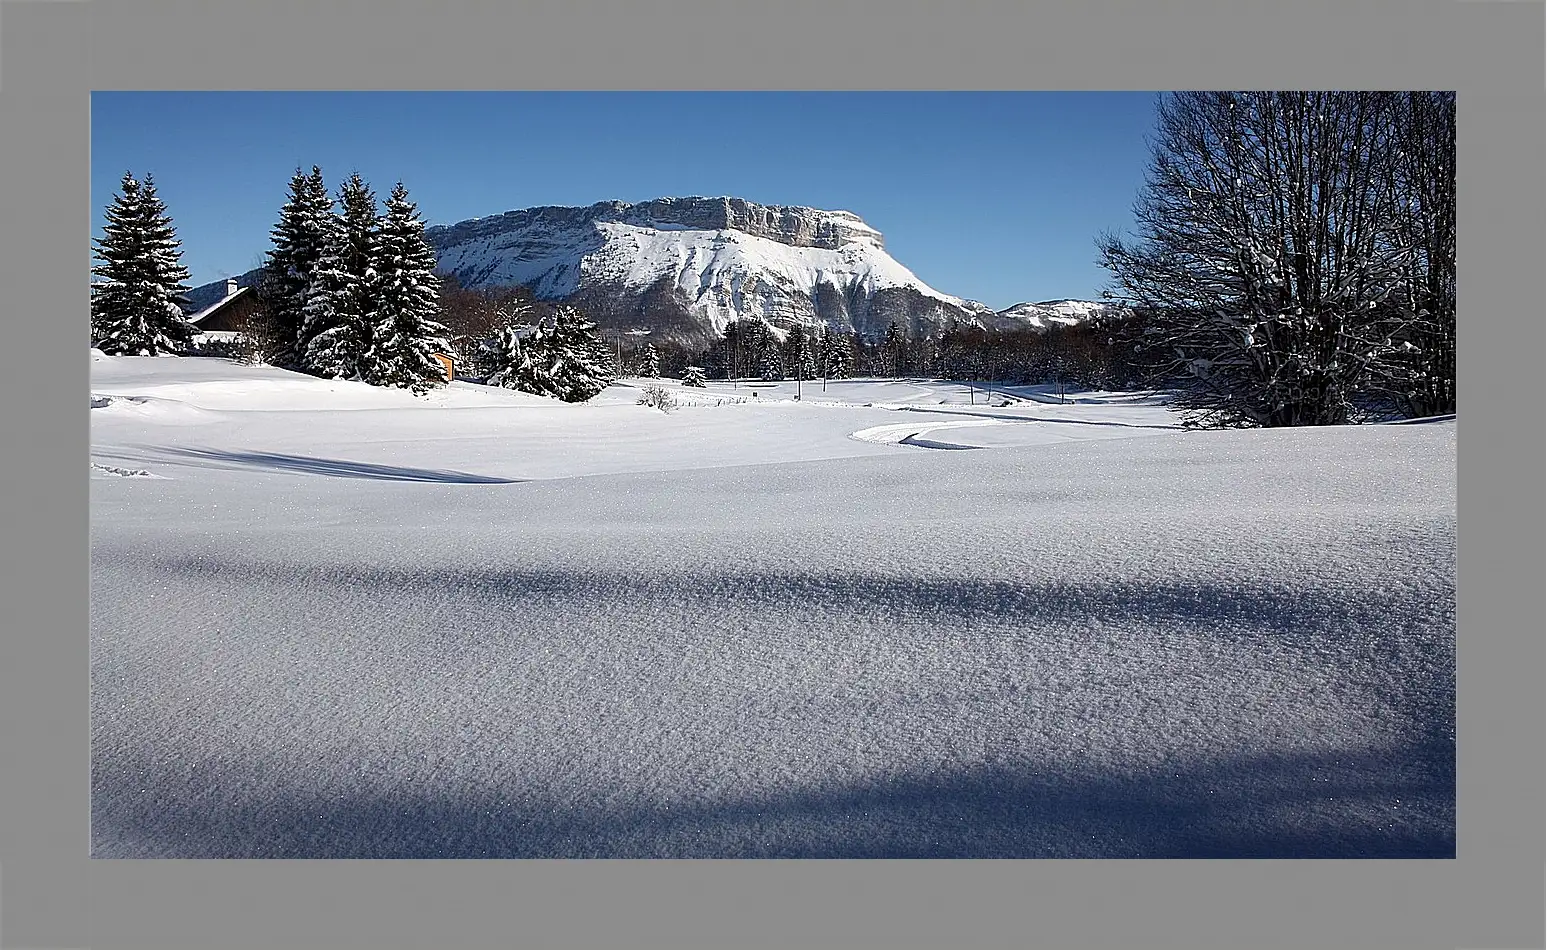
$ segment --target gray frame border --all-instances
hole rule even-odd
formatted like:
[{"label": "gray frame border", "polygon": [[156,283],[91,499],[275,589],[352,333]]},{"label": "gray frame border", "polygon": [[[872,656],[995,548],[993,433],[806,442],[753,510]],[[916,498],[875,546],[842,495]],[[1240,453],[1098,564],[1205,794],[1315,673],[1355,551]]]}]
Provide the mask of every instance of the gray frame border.
[{"label": "gray frame border", "polygon": [[[0,638],[4,741],[0,790],[0,947],[265,946],[1279,946],[1526,947],[1543,945],[1543,649],[1542,444],[1520,434],[1542,432],[1543,5],[1527,1],[1379,0],[1262,5],[1114,0],[1023,8],[966,0],[943,5],[885,0],[797,0],[780,4],[694,0],[538,0],[533,3],[183,0],[4,2],[0,13],[0,189],[4,219],[0,287],[14,355],[5,374],[4,435],[7,636]],[[636,88],[1446,88],[1460,91],[1462,301],[1460,491],[1460,766],[1458,859],[1438,862],[427,862],[89,862],[87,855],[86,551],[85,289],[89,91],[114,88]]]}]

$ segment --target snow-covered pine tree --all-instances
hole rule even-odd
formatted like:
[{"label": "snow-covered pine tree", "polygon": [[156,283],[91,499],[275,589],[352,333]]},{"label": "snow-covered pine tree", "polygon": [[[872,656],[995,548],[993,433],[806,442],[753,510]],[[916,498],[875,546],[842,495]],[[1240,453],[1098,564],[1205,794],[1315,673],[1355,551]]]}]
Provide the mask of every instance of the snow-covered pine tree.
[{"label": "snow-covered pine tree", "polygon": [[444,369],[434,355],[451,349],[443,326],[436,321],[439,309],[435,254],[424,235],[424,225],[402,182],[397,182],[385,203],[386,211],[379,223],[374,251],[372,347],[367,356],[368,383],[407,389],[419,394],[444,381]]},{"label": "snow-covered pine tree", "polygon": [[339,197],[340,212],[335,229],[321,256],[305,306],[306,368],[322,376],[364,380],[377,376],[369,361],[372,351],[374,262],[378,228],[375,195],[356,173],[341,187]]},{"label": "snow-covered pine tree", "polygon": [[822,370],[826,378],[835,379],[848,378],[852,372],[853,357],[851,345],[848,336],[828,330],[824,333],[822,351]]},{"label": "snow-covered pine tree", "polygon": [[577,309],[561,305],[556,309],[551,321],[525,333],[513,327],[500,328],[489,348],[489,362],[496,367],[488,383],[570,402],[586,401],[599,393],[615,379],[612,354],[593,324]]},{"label": "snow-covered pine tree", "polygon": [[121,192],[107,208],[103,237],[96,240],[95,257],[101,262],[91,270],[98,279],[91,297],[92,345],[111,355],[155,355],[180,349],[193,338],[195,330],[173,298],[187,291],[190,274],[180,261],[181,248],[150,174],[141,181],[126,172],[121,181]]},{"label": "snow-covered pine tree", "polygon": [[682,385],[687,387],[706,388],[705,376],[702,368],[695,366],[690,366],[686,368],[684,377],[682,381]]},{"label": "snow-covered pine tree", "polygon": [[647,343],[637,362],[637,376],[645,378],[659,378],[661,374],[659,356],[653,344]]},{"label": "snow-covered pine tree", "polygon": [[562,399],[564,391],[564,347],[556,337],[555,328],[551,320],[541,322],[521,340],[525,356],[524,370],[517,378],[517,383],[514,387],[533,394]]},{"label": "snow-covered pine tree", "polygon": [[555,395],[567,402],[583,402],[598,394],[616,379],[615,362],[611,351],[592,322],[576,308],[560,304],[555,311],[553,325],[544,338],[545,348],[538,363],[540,372],[546,372],[557,390]]},{"label": "snow-covered pine tree", "polygon": [[541,337],[529,347],[516,326],[506,325],[496,329],[494,336],[485,346],[485,360],[492,370],[486,381],[490,385],[519,390],[539,395],[554,395],[537,381],[533,357],[541,348]]},{"label": "snow-covered pine tree", "polygon": [[786,377],[786,372],[780,340],[774,334],[771,327],[765,322],[758,320],[753,325],[754,334],[750,340],[755,343],[756,360],[755,364],[759,377],[765,381],[781,381]]},{"label": "snow-covered pine tree", "polygon": [[263,295],[277,350],[269,356],[270,361],[282,365],[300,365],[310,339],[303,332],[306,322],[306,304],[322,259],[329,244],[336,239],[337,223],[333,213],[334,201],[328,193],[319,167],[314,165],[309,175],[297,170],[290,181],[290,198],[281,209],[279,220],[271,230],[272,249],[268,252],[263,275]]},{"label": "snow-covered pine tree", "polygon": [[816,360],[812,352],[812,339],[803,325],[797,324],[791,330],[787,336],[783,346],[784,365],[788,373],[802,379],[812,379],[820,376]]},{"label": "snow-covered pine tree", "polygon": [[[523,300],[509,302],[499,305],[488,319],[488,327],[477,334],[467,334],[461,337],[453,337],[451,342],[461,360],[470,368],[471,374],[487,378],[505,368],[507,364],[501,355],[501,340],[505,338],[504,330],[530,331],[536,320],[531,303]],[[446,319],[443,302],[442,321]]]},{"label": "snow-covered pine tree", "polygon": [[886,374],[894,378],[901,375],[903,353],[906,344],[901,327],[894,321],[888,327],[881,345],[881,357]]}]

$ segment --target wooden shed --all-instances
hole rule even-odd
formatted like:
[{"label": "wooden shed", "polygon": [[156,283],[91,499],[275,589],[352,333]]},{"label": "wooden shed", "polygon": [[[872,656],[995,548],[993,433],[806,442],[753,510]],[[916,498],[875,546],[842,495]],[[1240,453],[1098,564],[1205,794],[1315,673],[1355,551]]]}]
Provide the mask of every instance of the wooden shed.
[{"label": "wooden shed", "polygon": [[261,305],[251,288],[238,286],[235,278],[227,279],[225,296],[201,310],[187,317],[199,333],[226,332],[238,332],[244,330],[250,317],[258,311]]}]

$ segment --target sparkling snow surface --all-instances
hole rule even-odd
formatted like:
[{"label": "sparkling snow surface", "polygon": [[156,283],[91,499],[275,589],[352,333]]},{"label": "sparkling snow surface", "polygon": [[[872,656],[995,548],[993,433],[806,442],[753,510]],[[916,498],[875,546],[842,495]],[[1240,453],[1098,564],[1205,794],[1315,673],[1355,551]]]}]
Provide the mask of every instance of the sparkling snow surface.
[{"label": "sparkling snow surface", "polygon": [[666,413],[636,405],[633,379],[578,407],[460,382],[425,398],[209,359],[92,357],[92,853],[98,857],[893,857],[1454,856],[1455,423],[1289,431],[1182,432],[1166,408],[1140,396],[1083,393],[1063,405],[1043,390],[984,394],[953,383],[867,381],[761,387],[668,388],[694,403]]}]

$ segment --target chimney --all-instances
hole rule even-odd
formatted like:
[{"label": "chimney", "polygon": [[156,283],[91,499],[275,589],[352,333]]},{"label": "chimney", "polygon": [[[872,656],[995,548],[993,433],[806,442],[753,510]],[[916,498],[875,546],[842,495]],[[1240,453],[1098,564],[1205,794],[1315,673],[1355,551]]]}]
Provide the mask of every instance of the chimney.
[{"label": "chimney", "polygon": [[233,295],[237,292],[238,288],[237,280],[234,278],[227,278],[225,296],[229,297]]}]

